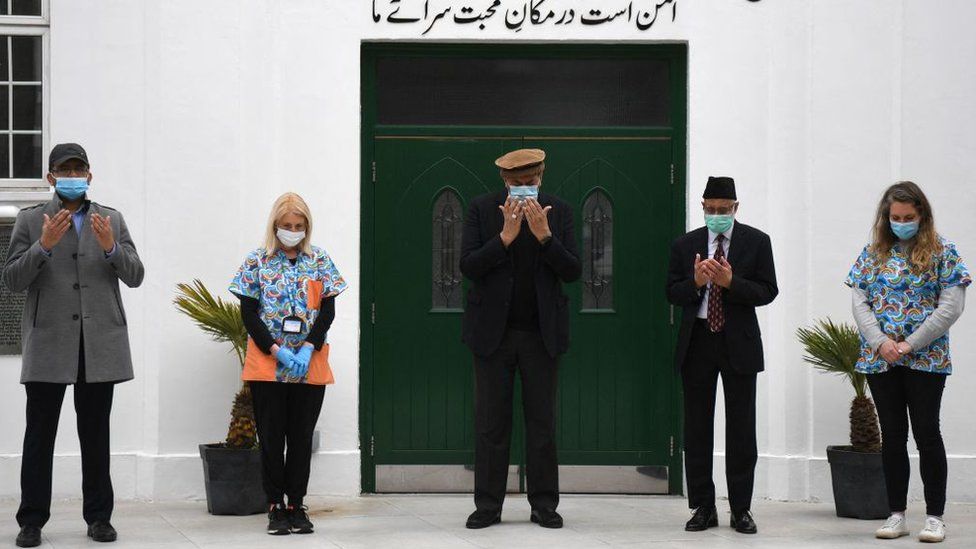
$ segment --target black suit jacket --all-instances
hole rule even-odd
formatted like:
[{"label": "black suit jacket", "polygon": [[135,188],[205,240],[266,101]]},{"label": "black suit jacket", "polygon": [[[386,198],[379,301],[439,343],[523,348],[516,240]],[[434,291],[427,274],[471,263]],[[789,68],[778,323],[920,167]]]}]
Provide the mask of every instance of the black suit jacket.
[{"label": "black suit jacket", "polygon": [[[513,285],[513,265],[510,252],[503,244],[500,235],[504,221],[499,206],[504,204],[508,190],[479,196],[472,201],[465,218],[460,265],[462,274],[473,282],[468,294],[463,320],[462,339],[477,356],[488,356],[498,348],[506,330]],[[543,207],[551,206],[548,216],[552,238],[540,250],[540,258],[535,276],[540,331],[548,352],[553,358],[566,352],[569,345],[569,329],[568,298],[562,291],[561,284],[575,281],[581,276],[581,265],[577,252],[572,209],[567,203],[552,195],[540,192],[538,200]],[[521,231],[530,230],[524,224]]]},{"label": "black suit jacket", "polygon": [[[764,364],[762,343],[755,308],[769,304],[778,294],[771,244],[768,235],[759,230],[736,221],[731,236],[727,259],[732,268],[733,274],[731,285],[724,293],[725,331],[731,369],[741,373],[763,372]],[[675,356],[675,366],[679,371],[684,363],[691,340],[692,329],[706,288],[696,289],[694,278],[694,262],[696,253],[703,259],[708,257],[708,230],[704,226],[677,238],[672,244],[666,291],[669,302],[674,305],[684,307]]]}]

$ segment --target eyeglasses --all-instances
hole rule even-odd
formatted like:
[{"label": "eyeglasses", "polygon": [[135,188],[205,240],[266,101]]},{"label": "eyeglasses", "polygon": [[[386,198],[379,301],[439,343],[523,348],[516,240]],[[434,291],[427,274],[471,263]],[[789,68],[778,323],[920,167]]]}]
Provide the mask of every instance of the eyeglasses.
[{"label": "eyeglasses", "polygon": [[52,174],[57,177],[69,177],[73,176],[84,177],[89,174],[89,169],[86,167],[65,167],[51,170]]},{"label": "eyeglasses", "polygon": [[733,207],[703,207],[704,213],[708,215],[729,215],[733,213],[735,209],[734,205]]}]

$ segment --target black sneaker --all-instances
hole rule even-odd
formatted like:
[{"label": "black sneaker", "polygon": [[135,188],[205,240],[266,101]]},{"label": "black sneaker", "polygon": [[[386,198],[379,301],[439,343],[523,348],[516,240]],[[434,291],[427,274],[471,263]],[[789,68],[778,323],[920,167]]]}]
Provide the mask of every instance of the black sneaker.
[{"label": "black sneaker", "polygon": [[117,539],[117,532],[108,521],[96,521],[89,525],[87,533],[88,537],[97,542],[115,542]]},{"label": "black sneaker", "polygon": [[267,533],[271,535],[287,535],[291,533],[288,517],[289,513],[283,504],[275,504],[269,507],[268,517],[269,521]]},{"label": "black sneaker", "polygon": [[41,528],[34,526],[26,525],[21,528],[16,540],[16,545],[19,547],[38,547],[41,543]]},{"label": "black sneaker", "polygon": [[288,511],[288,521],[290,525],[290,529],[291,533],[300,534],[309,534],[314,532],[314,527],[307,514],[307,506],[302,505],[297,507],[289,506]]}]

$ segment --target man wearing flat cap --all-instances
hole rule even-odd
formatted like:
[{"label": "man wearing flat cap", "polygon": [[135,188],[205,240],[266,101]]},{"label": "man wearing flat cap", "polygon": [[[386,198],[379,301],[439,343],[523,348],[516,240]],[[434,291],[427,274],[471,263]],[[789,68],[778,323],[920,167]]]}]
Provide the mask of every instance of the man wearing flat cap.
[{"label": "man wearing flat cap", "polygon": [[465,218],[460,266],[462,272],[471,282],[463,319],[463,340],[474,353],[476,446],[475,451],[475,512],[468,517],[467,528],[483,528],[499,522],[507,486],[515,375],[520,376],[526,429],[527,487],[532,522],[548,528],[560,528],[564,522],[556,510],[559,501],[555,423],[558,358],[568,350],[568,301],[561,284],[576,281],[582,273],[576,247],[572,207],[555,196],[539,192],[545,167],[545,151],[523,148],[496,159],[505,188],[473,199]]},{"label": "man wearing flat cap", "polygon": [[21,382],[26,389],[27,405],[21,477],[21,503],[16,517],[21,529],[15,543],[23,548],[41,544],[41,529],[50,518],[53,454],[62,402],[68,385],[72,385],[82,464],[83,517],[88,524],[88,536],[95,541],[112,542],[118,537],[110,522],[115,500],[110,475],[110,419],[115,384],[132,379],[133,375],[125,315],[119,291],[119,280],[132,288],[142,284],[144,269],[120,212],[89,200],[87,193],[92,179],[87,152],[79,145],[71,143],[56,145],[50,153],[47,180],[54,190],[49,202],[22,210],[17,216],[2,274],[3,280],[12,292],[28,292],[22,321],[23,343]]},{"label": "man wearing flat cap", "polygon": [[684,430],[685,460],[689,506],[695,512],[684,528],[689,531],[702,531],[718,525],[712,469],[714,416],[717,381],[721,375],[726,407],[726,471],[732,527],[740,533],[753,534],[758,530],[750,511],[757,454],[755,401],[757,373],[764,369],[763,350],[755,308],[771,303],[778,293],[770,239],[764,232],[734,220],[738,206],[733,178],[710,176],[703,197],[705,225],[676,239],[672,245],[666,292],[669,303],[684,308],[675,355],[675,366],[681,373],[684,396]]}]

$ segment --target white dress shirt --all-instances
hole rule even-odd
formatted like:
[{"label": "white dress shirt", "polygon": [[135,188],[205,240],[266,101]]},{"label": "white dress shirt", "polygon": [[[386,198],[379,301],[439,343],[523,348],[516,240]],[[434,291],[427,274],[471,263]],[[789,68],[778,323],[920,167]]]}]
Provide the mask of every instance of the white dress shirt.
[{"label": "white dress shirt", "polygon": [[[698,311],[697,317],[701,319],[707,319],[707,313],[709,293],[712,283],[708,282],[705,287],[704,296]],[[708,229],[708,258],[712,258],[717,250],[719,233],[715,233]],[[731,239],[731,235],[735,224],[733,220],[733,224],[728,230],[721,234],[724,236],[723,247],[723,253],[727,259]],[[702,256],[701,260],[707,259]]]}]

